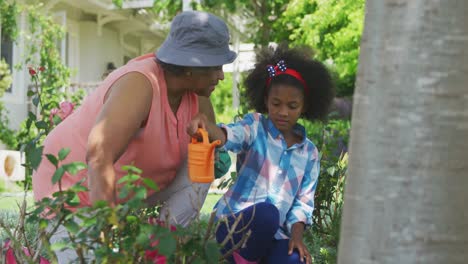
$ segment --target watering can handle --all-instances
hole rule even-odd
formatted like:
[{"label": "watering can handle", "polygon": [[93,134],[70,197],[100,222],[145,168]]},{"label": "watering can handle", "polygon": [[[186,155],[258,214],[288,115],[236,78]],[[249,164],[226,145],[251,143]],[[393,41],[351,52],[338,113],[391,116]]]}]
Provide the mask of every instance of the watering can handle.
[{"label": "watering can handle", "polygon": [[[208,132],[204,129],[202,128],[198,128],[197,133],[197,134],[201,134],[202,136],[202,141],[203,139],[202,143],[207,144],[209,144]],[[197,143],[198,141],[196,137],[192,137],[191,140],[192,143]]]}]

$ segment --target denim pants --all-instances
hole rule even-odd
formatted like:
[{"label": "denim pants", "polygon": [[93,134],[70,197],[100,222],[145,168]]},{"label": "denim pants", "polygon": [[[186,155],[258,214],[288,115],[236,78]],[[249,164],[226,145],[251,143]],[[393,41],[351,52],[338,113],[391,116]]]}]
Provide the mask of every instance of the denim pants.
[{"label": "denim pants", "polygon": [[[229,228],[235,221],[238,216],[242,213],[242,218],[236,228],[236,232],[234,232],[232,241],[229,241],[222,250],[223,254],[227,252],[242,239],[243,235],[250,229],[251,233],[244,247],[237,252],[246,260],[251,261],[257,261],[260,263],[278,264],[301,263],[299,253],[295,250],[290,256],[288,253],[289,239],[275,239],[274,235],[277,231],[279,227],[279,210],[273,205],[266,202],[262,202],[251,206],[227,218],[227,224],[222,219],[216,233],[216,240],[220,243],[225,239],[228,234]],[[230,263],[235,263],[233,259],[229,258]]]}]

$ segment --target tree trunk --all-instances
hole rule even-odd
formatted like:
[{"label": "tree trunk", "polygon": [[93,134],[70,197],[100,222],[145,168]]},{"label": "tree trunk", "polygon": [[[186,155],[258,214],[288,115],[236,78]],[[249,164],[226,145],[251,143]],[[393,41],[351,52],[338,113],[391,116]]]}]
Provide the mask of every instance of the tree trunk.
[{"label": "tree trunk", "polygon": [[343,264],[392,263],[468,263],[468,48],[468,1],[462,0],[410,0],[385,0],[381,1],[367,1],[365,27],[361,45],[360,62],[353,108],[350,150],[349,176],[346,183],[345,202],[341,231],[338,262]]}]

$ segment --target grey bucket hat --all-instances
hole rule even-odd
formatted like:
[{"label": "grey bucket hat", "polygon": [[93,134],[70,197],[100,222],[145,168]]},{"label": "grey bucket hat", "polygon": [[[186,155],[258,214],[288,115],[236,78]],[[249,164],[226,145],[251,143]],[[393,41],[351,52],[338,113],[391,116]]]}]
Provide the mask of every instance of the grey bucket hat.
[{"label": "grey bucket hat", "polygon": [[229,32],[226,24],[218,17],[210,13],[197,11],[185,11],[175,16],[171,24],[170,32],[156,54],[157,58],[161,61],[170,64],[182,66],[202,67],[219,66],[233,62],[238,55],[229,49]]}]

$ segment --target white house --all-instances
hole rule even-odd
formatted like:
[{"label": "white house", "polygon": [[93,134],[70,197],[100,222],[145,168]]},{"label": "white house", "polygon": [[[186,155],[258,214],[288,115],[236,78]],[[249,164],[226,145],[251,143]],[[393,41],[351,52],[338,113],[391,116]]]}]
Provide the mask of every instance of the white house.
[{"label": "white house", "polygon": [[[151,7],[155,0],[124,0],[122,9],[115,7],[111,0],[43,0],[43,11],[55,17],[56,21],[65,27],[67,32],[66,36],[59,45],[63,62],[72,69],[73,74],[71,78],[72,86],[83,88],[94,87],[101,81],[102,75],[106,71],[109,64],[119,67],[132,58],[144,53],[153,52],[160,46],[169,29],[169,23],[158,23],[154,16],[150,15],[144,8]],[[17,129],[22,121],[26,118],[28,109],[27,88],[29,84],[29,76],[25,66],[21,70],[13,69],[13,83],[11,88],[1,99],[9,111],[10,122],[13,129]],[[233,48],[239,52],[239,60],[224,69],[227,71],[236,73],[252,67],[254,58],[253,45],[239,44],[243,39],[242,33],[246,22],[230,16],[228,23],[231,29],[233,42]],[[20,34],[18,41],[14,43],[1,41],[1,56],[11,65],[22,64],[22,56],[26,53],[24,39]],[[18,20],[19,29],[27,29],[26,14],[21,14]],[[236,81],[233,85],[233,94],[236,95],[237,85]],[[24,3],[29,0],[16,0]],[[234,105],[238,102],[235,95]]]},{"label": "white house", "polygon": [[[55,17],[56,21],[64,26],[67,32],[66,36],[59,45],[63,62],[72,69],[73,74],[71,78],[72,84],[98,83],[106,69],[107,65],[111,63],[118,67],[137,55],[153,51],[161,44],[166,34],[164,25],[155,28],[153,20],[145,13],[143,8],[152,6],[154,0],[126,1],[123,9],[118,9],[112,4],[112,0],[47,0],[42,7],[43,11]],[[29,83],[29,76],[25,66],[21,70],[13,69],[13,83],[11,89],[5,93],[2,100],[10,113],[10,121],[13,128],[17,128],[27,114],[27,87]],[[26,51],[23,37],[20,33],[19,39],[14,43],[2,41],[1,46],[1,55],[10,65],[25,64],[21,61]],[[26,14],[21,14],[18,20],[18,25],[21,31],[27,28]]]}]

